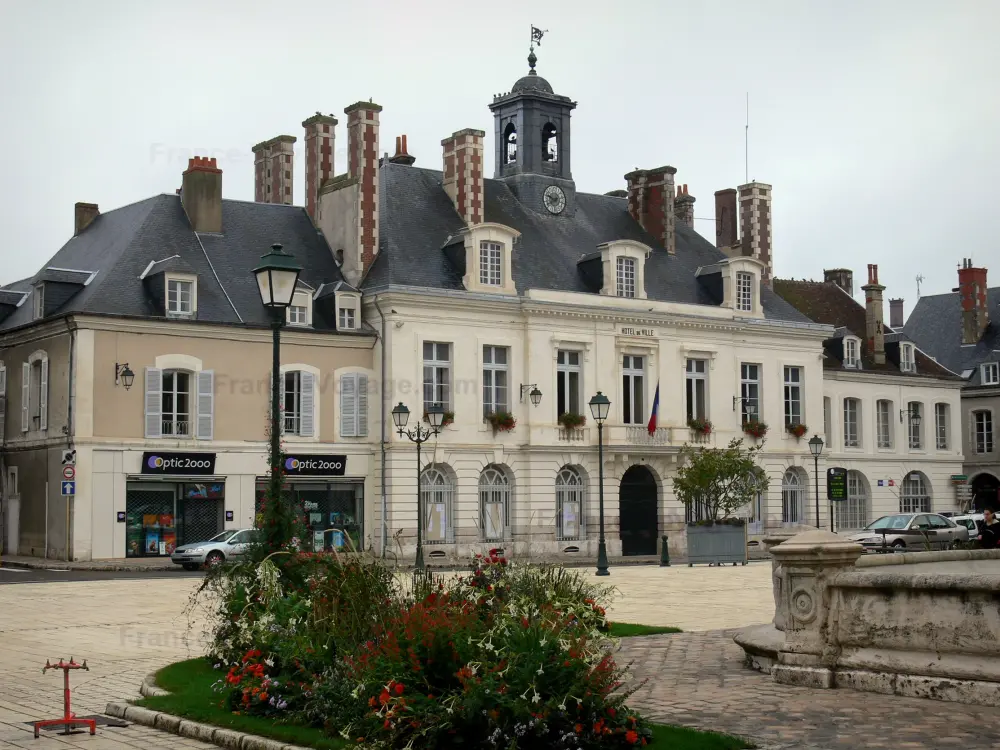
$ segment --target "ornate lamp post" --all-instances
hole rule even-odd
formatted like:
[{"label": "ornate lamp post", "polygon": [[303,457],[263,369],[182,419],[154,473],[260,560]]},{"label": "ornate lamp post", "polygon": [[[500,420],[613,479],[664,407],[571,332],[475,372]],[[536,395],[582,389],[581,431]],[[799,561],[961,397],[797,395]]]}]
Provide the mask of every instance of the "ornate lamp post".
[{"label": "ornate lamp post", "polygon": [[263,305],[270,311],[273,335],[270,428],[270,482],[269,491],[272,499],[277,498],[281,490],[280,444],[281,427],[280,420],[280,331],[285,321],[285,310],[291,304],[299,275],[302,269],[291,255],[283,252],[281,244],[272,244],[270,252],[262,256],[261,263],[254,271]]},{"label": "ornate lamp post", "polygon": [[815,502],[816,514],[816,527],[820,528],[820,514],[818,480],[818,460],[824,446],[824,441],[818,435],[814,435],[808,442],[809,447],[814,459]]},{"label": "ornate lamp post", "polygon": [[421,472],[421,445],[432,437],[439,434],[444,416],[444,409],[439,405],[430,406],[427,410],[427,417],[430,424],[430,428],[425,428],[418,422],[416,426],[408,430],[406,428],[410,413],[408,408],[400,401],[392,411],[393,421],[399,435],[408,437],[417,446],[417,541],[415,561],[415,569],[420,572],[425,570],[422,547],[423,507],[422,509],[420,480]]},{"label": "ornate lamp post", "polygon": [[608,416],[610,405],[610,400],[599,391],[589,402],[592,416],[597,423],[599,439],[599,516],[600,530],[597,567],[597,576],[609,576],[609,566],[606,547],[604,520],[603,451],[603,424]]}]

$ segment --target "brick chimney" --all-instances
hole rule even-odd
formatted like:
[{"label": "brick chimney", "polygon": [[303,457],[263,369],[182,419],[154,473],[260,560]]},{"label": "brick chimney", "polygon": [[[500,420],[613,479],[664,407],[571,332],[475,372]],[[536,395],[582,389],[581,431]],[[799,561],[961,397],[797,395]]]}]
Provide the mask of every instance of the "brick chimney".
[{"label": "brick chimney", "polygon": [[75,204],[74,219],[75,225],[74,236],[78,235],[85,230],[100,213],[97,204],[78,202]]},{"label": "brick chimney", "polygon": [[963,259],[962,265],[959,270],[959,291],[962,313],[962,344],[973,344],[978,343],[989,323],[989,319],[987,299],[987,268],[973,267],[971,259]]},{"label": "brick chimney", "polygon": [[757,182],[752,182],[738,187],[739,194],[742,255],[753,257],[765,264],[762,281],[770,285],[772,274],[772,220],[771,211],[772,189],[771,185]]},{"label": "brick chimney", "polygon": [[883,292],[885,288],[878,283],[878,265],[868,264],[868,283],[861,288],[865,292],[866,308],[866,337],[867,347],[876,364],[885,364],[885,354],[883,306]]},{"label": "brick chimney", "polygon": [[639,169],[625,175],[628,192],[628,213],[672,255],[676,253],[674,176],[677,170],[669,165],[649,170]]},{"label": "brick chimney", "polygon": [[731,188],[715,191],[716,246],[720,248],[734,246],[738,241],[737,191]]},{"label": "brick chimney", "polygon": [[317,219],[319,189],[324,182],[335,175],[334,153],[335,141],[335,126],[339,123],[334,116],[317,113],[302,122],[305,132],[304,138],[305,148],[305,201],[307,213],[315,220]]},{"label": "brick chimney", "polygon": [[181,202],[193,230],[200,233],[220,233],[222,229],[222,171],[217,167],[216,158],[196,157],[189,159],[189,167],[182,175]]},{"label": "brick chimney", "polygon": [[682,224],[692,229],[694,228],[694,208],[695,198],[688,193],[688,185],[684,184],[678,188],[675,200],[675,215],[677,224]]},{"label": "brick chimney", "polygon": [[849,269],[839,268],[841,269],[830,269],[824,270],[824,282],[833,283],[839,287],[849,295],[853,297],[853,272]]},{"label": "brick chimney", "polygon": [[407,135],[396,136],[396,153],[388,160],[392,163],[410,166],[415,162],[415,158],[407,152]]},{"label": "brick chimney", "polygon": [[468,225],[483,223],[484,218],[483,202],[484,192],[483,167],[484,147],[483,143],[484,131],[471,129],[464,129],[441,141],[443,149],[443,188],[452,200],[458,212]]},{"label": "brick chimney", "polygon": [[259,143],[252,148],[255,158],[255,202],[291,205],[293,200],[293,145],[296,141],[295,136],[281,135],[266,141]]},{"label": "brick chimney", "polygon": [[379,117],[382,107],[371,102],[358,102],[345,108],[344,112],[348,117],[348,174],[358,182],[357,224],[357,251],[359,255],[361,276],[372,264],[378,252],[379,232],[378,216],[379,174],[378,152],[379,146]]},{"label": "brick chimney", "polygon": [[890,320],[889,324],[891,328],[897,331],[902,329],[904,325],[904,299],[889,299]]}]

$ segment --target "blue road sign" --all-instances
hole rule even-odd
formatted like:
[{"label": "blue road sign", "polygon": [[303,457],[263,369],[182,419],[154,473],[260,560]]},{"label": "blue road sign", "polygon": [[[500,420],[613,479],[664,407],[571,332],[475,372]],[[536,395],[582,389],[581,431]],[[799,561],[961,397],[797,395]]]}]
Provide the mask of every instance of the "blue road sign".
[{"label": "blue road sign", "polygon": [[62,481],[61,484],[61,494],[64,496],[71,495],[75,495],[75,481]]}]

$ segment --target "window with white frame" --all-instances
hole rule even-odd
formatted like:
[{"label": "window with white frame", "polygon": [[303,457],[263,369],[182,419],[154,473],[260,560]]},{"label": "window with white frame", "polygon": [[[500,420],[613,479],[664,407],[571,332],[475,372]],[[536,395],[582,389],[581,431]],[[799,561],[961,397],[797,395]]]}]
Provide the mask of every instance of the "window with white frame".
[{"label": "window with white frame", "polygon": [[356,310],[352,307],[340,307],[338,314],[338,328],[341,330],[353,330],[357,328],[356,315]]},{"label": "window with white frame", "polygon": [[853,398],[846,398],[844,401],[844,446],[848,448],[855,448],[860,447],[860,432],[859,428],[861,407],[859,399]]},{"label": "window with white frame", "polygon": [[990,363],[984,363],[981,367],[981,379],[983,385],[996,385],[1000,384],[1000,363],[994,362]]},{"label": "window with white frame", "polygon": [[923,445],[922,435],[923,419],[923,411],[921,402],[908,402],[908,414],[906,414],[908,426],[909,449],[916,450],[922,449]]},{"label": "window with white frame", "polygon": [[784,474],[782,482],[782,522],[786,524],[798,524],[804,521],[803,507],[804,503],[804,488],[805,482],[800,473],[794,468],[789,468]]},{"label": "window with white frame", "polygon": [[193,313],[194,295],[194,282],[189,280],[173,279],[167,279],[167,305],[166,310],[168,314],[175,315],[190,315]]},{"label": "window with white frame", "polygon": [[931,500],[926,479],[921,472],[910,472],[902,481],[900,493],[900,513],[926,513],[931,511]]},{"label": "window with white frame", "polygon": [[289,325],[300,325],[304,326],[308,324],[308,312],[306,306],[293,304],[287,308],[287,321]]},{"label": "window with white frame", "polygon": [[644,357],[635,355],[623,355],[623,423],[628,424],[645,424],[646,416],[644,410]]},{"label": "window with white frame", "polygon": [[978,454],[992,453],[994,440],[993,433],[992,412],[989,410],[978,410],[973,412],[973,432],[975,451]]},{"label": "window with white frame", "polygon": [[508,365],[509,351],[507,347],[484,345],[483,350],[483,416],[510,411],[508,373]]},{"label": "window with white frame", "polygon": [[859,350],[859,339],[851,337],[847,337],[843,340],[844,346],[844,366],[848,368],[858,368],[860,365]]},{"label": "window with white frame", "polygon": [[212,440],[214,435],[214,371],[181,369],[176,365],[169,369],[146,367],[145,372],[144,432],[146,438],[192,437],[201,440]]},{"label": "window with white frame", "polygon": [[368,433],[368,375],[363,373],[345,373],[340,376],[340,432],[342,437],[366,437]]},{"label": "window with white frame", "polygon": [[902,343],[900,346],[901,357],[900,366],[901,371],[906,372],[915,372],[916,369],[914,351],[914,346],[910,343]]},{"label": "window with white frame", "polygon": [[162,384],[161,435],[165,437],[170,436],[189,437],[191,433],[191,373],[178,370],[163,370],[162,375]]},{"label": "window with white frame", "polygon": [[760,408],[760,364],[741,363],[741,423],[747,423],[750,419],[748,407],[753,406],[754,419],[762,420]]},{"label": "window with white frame", "polygon": [[558,350],[557,355],[557,417],[567,413],[582,415],[581,406],[582,376],[581,355],[580,351]]},{"label": "window with white frame", "polygon": [[797,366],[787,366],[783,367],[784,375],[784,417],[786,425],[795,425],[802,424],[802,368]]},{"label": "window with white frame", "polygon": [[33,300],[33,319],[39,319],[44,317],[44,284],[40,283],[34,287],[32,296]]},{"label": "window with white frame", "polygon": [[949,405],[945,403],[935,403],[935,435],[936,449],[941,450],[947,450],[949,446],[949,418],[950,414]]},{"label": "window with white frame", "polygon": [[309,372],[293,370],[285,372],[283,378],[282,406],[283,412],[283,430],[286,435],[292,435],[302,437],[314,437],[314,408],[315,410],[314,375]]},{"label": "window with white frame", "polygon": [[480,246],[480,283],[489,286],[502,286],[501,268],[503,247],[500,243],[492,241],[481,241]]},{"label": "window with white frame", "polygon": [[424,410],[436,405],[445,411],[450,411],[451,343],[423,342],[423,390]]},{"label": "window with white frame", "polygon": [[752,297],[753,283],[754,279],[753,274],[745,272],[737,272],[736,277],[736,310],[749,312],[753,309],[752,304],[753,300]]},{"label": "window with white frame", "polygon": [[440,466],[432,465],[424,470],[421,476],[420,488],[424,517],[424,542],[428,544],[448,543],[454,540],[453,511],[455,484]]},{"label": "window with white frame", "polygon": [[581,535],[582,521],[582,510],[584,506],[585,484],[583,477],[577,469],[569,466],[564,466],[556,477],[557,538],[561,540],[579,539]]},{"label": "window with white frame", "polygon": [[830,397],[824,397],[824,431],[825,441],[827,445],[832,445],[832,402]]},{"label": "window with white frame", "polygon": [[867,482],[863,474],[854,470],[849,470],[847,474],[847,496],[846,500],[833,503],[835,511],[835,522],[837,530],[852,530],[865,528],[868,524],[869,491]]},{"label": "window with white frame", "polygon": [[876,429],[877,447],[881,449],[890,449],[893,447],[892,424],[892,401],[881,399],[876,402]]},{"label": "window with white frame", "polygon": [[511,488],[508,476],[499,466],[487,466],[480,475],[479,484],[481,532],[485,541],[502,541],[506,538],[509,525],[509,519]]},{"label": "window with white frame", "polygon": [[634,298],[636,295],[636,263],[635,259],[618,255],[617,260],[616,292],[618,297]]},{"label": "window with white frame", "polygon": [[707,419],[707,361],[699,359],[686,359],[686,414],[688,420],[702,420]]}]

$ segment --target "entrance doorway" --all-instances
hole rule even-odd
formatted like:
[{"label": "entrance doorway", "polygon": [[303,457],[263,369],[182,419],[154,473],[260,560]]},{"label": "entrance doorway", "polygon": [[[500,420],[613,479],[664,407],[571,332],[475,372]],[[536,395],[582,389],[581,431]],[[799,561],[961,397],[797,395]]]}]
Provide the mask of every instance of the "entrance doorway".
[{"label": "entrance doorway", "polygon": [[623,556],[655,555],[657,551],[658,523],[657,508],[658,488],[654,477],[648,468],[639,464],[629,468],[621,480],[619,500],[620,532]]},{"label": "entrance doorway", "polygon": [[982,473],[973,478],[971,485],[971,489],[975,511],[980,513],[987,508],[991,508],[995,511],[1000,510],[1000,498],[998,498],[998,491],[1000,491],[1000,482],[993,474]]}]

